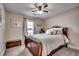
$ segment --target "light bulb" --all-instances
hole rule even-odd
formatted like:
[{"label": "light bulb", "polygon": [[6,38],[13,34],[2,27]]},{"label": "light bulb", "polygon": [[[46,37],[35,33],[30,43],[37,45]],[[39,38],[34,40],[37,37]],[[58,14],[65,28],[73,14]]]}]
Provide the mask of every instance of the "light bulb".
[{"label": "light bulb", "polygon": [[42,11],[37,11],[38,14],[42,14],[44,12]]}]

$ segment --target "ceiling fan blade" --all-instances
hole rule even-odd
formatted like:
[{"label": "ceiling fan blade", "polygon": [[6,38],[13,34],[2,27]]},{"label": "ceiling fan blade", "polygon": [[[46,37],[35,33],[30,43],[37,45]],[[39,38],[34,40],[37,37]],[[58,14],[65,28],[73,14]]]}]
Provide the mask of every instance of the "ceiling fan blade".
[{"label": "ceiling fan blade", "polygon": [[36,12],[34,11],[36,10],[32,11],[32,12]]},{"label": "ceiling fan blade", "polygon": [[36,6],[39,4],[35,3],[34,2],[34,6],[38,9],[40,7]]},{"label": "ceiling fan blade", "polygon": [[34,10],[31,12],[35,12],[39,10]]},{"label": "ceiling fan blade", "polygon": [[47,3],[44,3],[44,8],[48,7]]},{"label": "ceiling fan blade", "polygon": [[46,10],[44,10],[42,11],[48,13],[48,11]]},{"label": "ceiling fan blade", "polygon": [[37,15],[35,14],[33,13],[33,15]]}]

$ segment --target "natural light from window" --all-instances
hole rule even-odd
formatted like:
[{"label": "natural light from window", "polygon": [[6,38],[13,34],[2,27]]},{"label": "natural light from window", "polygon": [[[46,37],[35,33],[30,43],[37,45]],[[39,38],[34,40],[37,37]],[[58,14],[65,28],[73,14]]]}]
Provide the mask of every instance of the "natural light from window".
[{"label": "natural light from window", "polygon": [[27,22],[27,28],[28,36],[33,35],[34,31],[34,22],[29,20]]}]

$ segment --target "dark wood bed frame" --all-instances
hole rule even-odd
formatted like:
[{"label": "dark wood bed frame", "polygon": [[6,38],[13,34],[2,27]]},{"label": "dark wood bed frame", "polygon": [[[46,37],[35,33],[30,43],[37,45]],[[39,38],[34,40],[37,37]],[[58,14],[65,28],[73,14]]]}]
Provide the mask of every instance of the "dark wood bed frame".
[{"label": "dark wood bed frame", "polygon": [[[34,56],[42,56],[42,51],[43,47],[41,42],[37,42],[32,40],[29,38],[25,36],[25,42],[26,48],[27,46],[29,50],[33,55]],[[65,47],[67,47],[67,43],[65,43],[65,44],[58,47],[50,52],[47,56],[51,56],[62,48]],[[57,26],[54,26],[50,28],[64,28],[62,29],[63,35],[65,35],[68,39],[68,28],[66,27]],[[26,45],[31,43],[29,42],[32,42],[36,44],[36,47],[29,47]],[[48,29],[50,29],[49,27]],[[64,40],[64,42],[65,42],[65,41]]]},{"label": "dark wood bed frame", "polygon": [[[25,40],[25,47],[29,49],[28,50],[32,53],[33,56],[42,56],[42,48],[43,50],[42,43],[41,42],[37,42],[33,40],[28,37],[27,38],[24,34]],[[31,47],[31,43],[32,43],[37,46],[34,47],[32,45]],[[29,43],[30,47],[28,45]]]}]

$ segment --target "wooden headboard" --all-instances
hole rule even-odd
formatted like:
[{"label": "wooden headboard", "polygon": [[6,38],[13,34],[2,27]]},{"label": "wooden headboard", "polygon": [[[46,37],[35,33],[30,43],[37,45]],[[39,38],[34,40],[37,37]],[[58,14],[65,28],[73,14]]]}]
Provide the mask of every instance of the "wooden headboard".
[{"label": "wooden headboard", "polygon": [[53,26],[47,29],[56,28],[62,28],[62,31],[65,36],[68,37],[68,27],[57,26]]},{"label": "wooden headboard", "polygon": [[64,35],[68,38],[68,27],[63,27],[62,31]]}]

